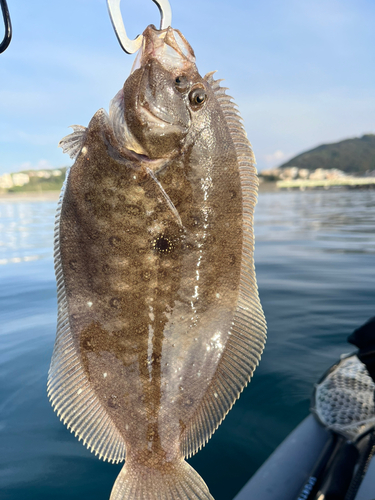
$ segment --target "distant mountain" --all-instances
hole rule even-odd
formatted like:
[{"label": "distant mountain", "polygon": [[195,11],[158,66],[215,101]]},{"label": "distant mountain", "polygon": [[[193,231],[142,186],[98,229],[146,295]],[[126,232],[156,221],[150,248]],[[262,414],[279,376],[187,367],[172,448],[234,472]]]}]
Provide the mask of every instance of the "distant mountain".
[{"label": "distant mountain", "polygon": [[314,170],[318,168],[330,169],[333,168],[349,173],[362,175],[369,171],[375,170],[375,135],[371,134],[366,134],[359,138],[349,139],[331,144],[325,144],[297,156],[279,167],[284,168],[293,166],[310,170]]}]

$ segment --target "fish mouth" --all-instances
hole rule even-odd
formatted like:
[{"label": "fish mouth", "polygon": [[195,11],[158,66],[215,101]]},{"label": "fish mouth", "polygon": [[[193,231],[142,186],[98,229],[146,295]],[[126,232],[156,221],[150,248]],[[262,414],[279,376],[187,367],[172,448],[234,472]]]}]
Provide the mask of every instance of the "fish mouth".
[{"label": "fish mouth", "polygon": [[151,122],[162,126],[171,125],[175,125],[169,121],[162,118],[155,113],[156,112],[151,111],[150,106],[147,104],[142,104],[144,105],[139,105],[140,113],[146,123],[150,123]]}]

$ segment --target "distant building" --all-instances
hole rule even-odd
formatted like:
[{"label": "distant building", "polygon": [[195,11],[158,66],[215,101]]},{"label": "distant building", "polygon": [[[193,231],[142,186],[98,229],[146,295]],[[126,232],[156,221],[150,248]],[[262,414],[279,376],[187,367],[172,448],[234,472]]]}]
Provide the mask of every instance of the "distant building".
[{"label": "distant building", "polygon": [[3,189],[8,189],[13,187],[14,186],[12,178],[13,177],[9,174],[7,173],[0,176],[0,188]]},{"label": "distant building", "polygon": [[16,173],[12,175],[12,178],[14,186],[23,186],[26,184],[28,184],[30,179],[28,174],[22,173]]},{"label": "distant building", "polygon": [[307,169],[302,168],[300,169],[299,170],[299,178],[303,179],[307,179],[309,177],[310,173],[311,172]]},{"label": "distant building", "polygon": [[284,180],[289,179],[294,179],[297,177],[299,172],[299,168],[297,167],[294,166],[290,167],[282,169],[280,174],[280,178]]},{"label": "distant building", "polygon": [[265,180],[287,180],[301,179],[322,180],[333,180],[349,176],[346,173],[338,169],[330,169],[318,168],[313,171],[305,168],[299,168],[295,166],[283,168],[274,168],[262,171],[258,174]]},{"label": "distant building", "polygon": [[49,172],[44,170],[42,171],[37,171],[36,173],[37,177],[49,179],[51,176],[51,172]]},{"label": "distant building", "polygon": [[309,178],[309,179],[314,180],[333,180],[345,177],[347,177],[347,174],[346,174],[342,171],[338,169],[327,169],[319,168],[314,171],[315,172],[310,173]]}]

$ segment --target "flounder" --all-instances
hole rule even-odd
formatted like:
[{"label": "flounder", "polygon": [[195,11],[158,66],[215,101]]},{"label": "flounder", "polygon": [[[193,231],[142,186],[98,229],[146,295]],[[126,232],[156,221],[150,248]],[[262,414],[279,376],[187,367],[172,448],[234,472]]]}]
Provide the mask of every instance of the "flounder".
[{"label": "flounder", "polygon": [[60,198],[55,235],[55,264],[58,294],[58,323],[56,340],[48,380],[48,393],[53,406],[64,423],[99,457],[115,462],[126,461],[113,487],[110,500],[133,499],[213,499],[205,483],[185,459],[198,451],[208,441],[249,381],[259,361],[265,343],[266,325],[258,295],[253,260],[253,216],[258,184],[253,153],[234,103],[210,72],[202,79],[197,69],[193,50],[179,31],[171,28],[159,31],[150,25],[144,32],[143,44],[131,74],[111,103],[109,115],[102,109],[94,115],[88,127],[74,126],[74,132],[59,143],[76,160],[71,168]]}]

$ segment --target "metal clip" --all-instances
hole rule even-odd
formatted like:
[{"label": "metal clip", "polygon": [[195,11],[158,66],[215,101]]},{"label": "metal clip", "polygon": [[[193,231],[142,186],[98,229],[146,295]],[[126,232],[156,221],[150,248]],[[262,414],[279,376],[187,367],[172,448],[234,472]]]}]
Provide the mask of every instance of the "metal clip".
[{"label": "metal clip", "polygon": [[[132,54],[140,48],[142,44],[143,36],[139,35],[133,40],[131,40],[127,37],[120,10],[120,0],[107,0],[108,8],[112,24],[119,42],[124,51],[129,54]],[[160,12],[161,17],[160,30],[168,28],[171,24],[172,17],[171,8],[168,0],[152,0],[157,6]]]},{"label": "metal clip", "polygon": [[3,40],[0,45],[0,53],[4,52],[8,47],[10,43],[12,36],[12,29],[10,17],[8,7],[6,1],[7,0],[0,0],[1,7],[4,21],[5,30],[5,34]]}]

